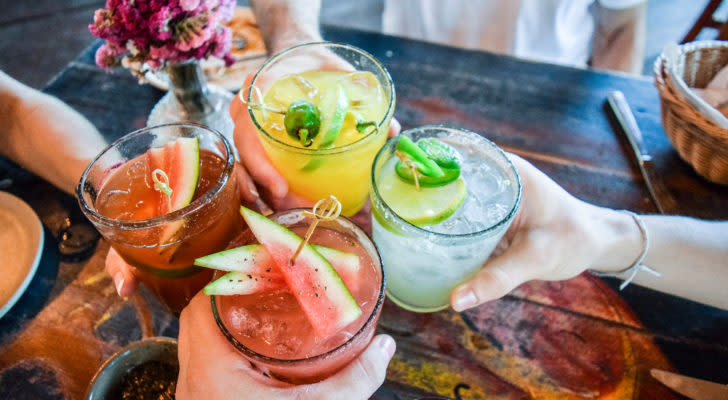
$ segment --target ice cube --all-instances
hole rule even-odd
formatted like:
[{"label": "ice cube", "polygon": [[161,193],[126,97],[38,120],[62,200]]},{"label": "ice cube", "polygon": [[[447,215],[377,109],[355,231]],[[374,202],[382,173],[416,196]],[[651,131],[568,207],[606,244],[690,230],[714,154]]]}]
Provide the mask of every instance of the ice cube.
[{"label": "ice cube", "polygon": [[261,322],[258,318],[249,313],[245,308],[236,308],[231,310],[228,318],[231,324],[232,330],[234,330],[245,336],[251,337],[256,335],[256,331],[260,328]]}]

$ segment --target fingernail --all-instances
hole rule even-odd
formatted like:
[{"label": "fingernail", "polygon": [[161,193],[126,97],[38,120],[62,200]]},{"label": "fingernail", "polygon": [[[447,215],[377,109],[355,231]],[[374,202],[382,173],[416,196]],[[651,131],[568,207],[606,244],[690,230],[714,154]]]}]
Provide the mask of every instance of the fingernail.
[{"label": "fingernail", "polygon": [[377,346],[386,354],[387,358],[391,358],[395,352],[396,346],[395,341],[389,336],[379,336],[376,340],[378,341]]},{"label": "fingernail", "polygon": [[467,288],[463,288],[457,292],[452,305],[454,310],[459,312],[472,307],[476,305],[477,299],[474,293],[471,289]]},{"label": "fingernail", "polygon": [[259,193],[254,185],[250,184],[248,188],[249,193],[256,198],[260,198]]},{"label": "fingernail", "polygon": [[274,192],[273,194],[276,199],[283,199],[286,195],[288,191],[287,185],[283,184],[278,184],[280,185],[276,185],[273,191]]},{"label": "fingernail", "polygon": [[123,285],[125,281],[123,274],[121,272],[117,272],[114,276],[113,280],[114,280],[116,290],[118,295],[121,296],[121,292]]}]

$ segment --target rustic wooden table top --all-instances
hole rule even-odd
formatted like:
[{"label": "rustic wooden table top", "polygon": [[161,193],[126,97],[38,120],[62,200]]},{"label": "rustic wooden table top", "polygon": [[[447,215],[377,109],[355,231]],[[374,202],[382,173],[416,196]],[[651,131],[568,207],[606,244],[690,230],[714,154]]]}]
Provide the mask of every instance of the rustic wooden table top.
[{"label": "rustic wooden table top", "polygon": [[[632,285],[620,293],[614,291],[615,283],[584,274],[567,282],[529,282],[504,298],[464,313],[445,311],[429,314],[413,314],[386,303],[378,330],[394,335],[399,347],[376,399],[411,399],[427,397],[524,399],[529,398],[680,398],[650,378],[650,368],[672,369],[693,376],[728,384],[728,313]],[[656,211],[624,139],[613,131],[602,106],[609,90],[620,89],[629,101],[663,180],[680,205],[680,214],[710,219],[728,219],[728,188],[711,184],[697,176],[672,148],[661,127],[657,91],[649,79],[520,61],[509,57],[457,49],[356,31],[330,28],[324,31],[326,39],[349,43],[368,50],[388,68],[396,85],[397,101],[395,115],[404,129],[425,124],[445,124],[477,131],[503,147],[530,160],[576,196],[599,205],[651,213]],[[0,178],[9,177],[15,182],[8,190],[27,201],[42,218],[48,240],[38,273],[18,304],[0,322],[0,399],[80,399],[97,368],[116,350],[145,336],[177,336],[179,324],[144,290],[127,299],[119,299],[102,265],[108,245],[89,232],[75,200],[6,160],[0,160]],[[46,89],[87,116],[110,141],[145,125],[148,112],[164,93],[148,85],[141,85],[125,70],[105,72],[93,65],[93,47],[69,65]],[[89,252],[69,252],[57,244],[67,245],[69,235],[92,245]]]}]

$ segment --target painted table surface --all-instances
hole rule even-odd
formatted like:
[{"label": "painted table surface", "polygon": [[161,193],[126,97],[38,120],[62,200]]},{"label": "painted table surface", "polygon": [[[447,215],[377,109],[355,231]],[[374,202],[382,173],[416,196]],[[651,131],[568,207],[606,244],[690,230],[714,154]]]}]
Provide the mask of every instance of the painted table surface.
[{"label": "painted table surface", "polygon": [[[614,291],[615,283],[584,274],[568,281],[555,283],[532,282],[501,299],[461,314],[448,311],[429,314],[409,313],[387,302],[378,329],[396,338],[399,348],[388,370],[386,382],[374,396],[378,399],[411,399],[429,397],[473,399],[488,398],[518,399],[539,398],[665,399],[680,398],[649,377],[651,367],[671,370],[728,384],[728,313],[632,285],[622,292]],[[329,28],[324,31],[326,39],[350,43],[368,50],[388,68],[396,85],[397,101],[395,116],[405,129],[425,124],[439,123],[467,128],[485,135],[506,149],[527,158],[578,197],[600,205],[648,213],[656,212],[625,141],[611,129],[602,104],[609,90],[621,89],[631,104],[662,178],[680,205],[682,214],[709,219],[728,219],[728,188],[710,184],[696,175],[671,147],[661,127],[657,91],[649,79],[527,62],[487,53],[468,51],[356,31]],[[102,240],[86,254],[70,256],[56,246],[88,227],[75,201],[7,160],[0,160],[0,173],[14,181],[9,190],[29,202],[42,219],[48,240],[39,271],[21,301],[0,322],[0,399],[80,399],[96,369],[119,348],[140,338],[154,335],[177,336],[179,324],[144,290],[127,299],[119,299],[103,267],[108,245]],[[93,47],[64,69],[45,90],[70,104],[94,122],[110,141],[146,124],[146,116],[163,93],[151,86],[141,85],[124,69],[105,73],[93,65]],[[81,239],[95,243],[88,233]]]}]

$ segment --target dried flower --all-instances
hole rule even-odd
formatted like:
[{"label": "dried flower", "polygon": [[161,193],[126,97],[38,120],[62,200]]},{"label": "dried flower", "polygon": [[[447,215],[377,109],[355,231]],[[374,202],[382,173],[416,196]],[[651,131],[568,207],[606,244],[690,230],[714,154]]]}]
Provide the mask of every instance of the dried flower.
[{"label": "dried flower", "polygon": [[106,68],[121,65],[134,69],[145,64],[145,68],[158,69],[167,65],[194,59],[202,59],[214,56],[223,59],[229,67],[234,61],[230,54],[232,36],[230,29],[221,23],[232,18],[236,0],[107,0],[106,7],[95,12],[93,22],[89,27],[90,33],[106,41],[96,52],[96,62],[99,67]]}]

